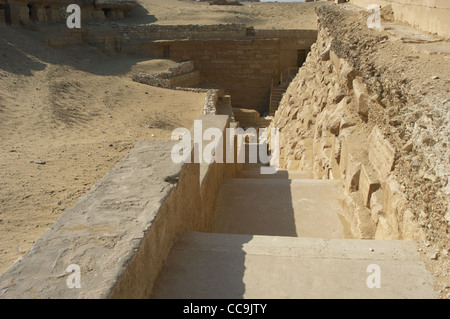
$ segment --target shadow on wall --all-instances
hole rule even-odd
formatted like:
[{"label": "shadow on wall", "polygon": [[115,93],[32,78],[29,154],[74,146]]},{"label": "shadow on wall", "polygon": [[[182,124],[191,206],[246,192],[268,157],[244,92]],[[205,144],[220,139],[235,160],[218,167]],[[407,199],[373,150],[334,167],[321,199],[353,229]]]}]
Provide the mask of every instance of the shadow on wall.
[{"label": "shadow on wall", "polygon": [[[254,269],[259,259],[250,252],[254,235],[283,236],[297,237],[297,233],[291,195],[291,185],[287,172],[278,172],[277,177],[273,179],[277,185],[277,190],[272,193],[266,191],[274,184],[266,185],[265,179],[255,178],[234,178],[225,180],[221,187],[212,229],[212,233],[185,233],[180,235],[164,267],[155,284],[151,299],[240,299],[253,296],[257,291],[247,291],[246,282],[255,280]],[[259,172],[258,164],[244,164],[244,172],[252,175],[257,168]],[[250,274],[246,274],[248,267],[252,269]],[[256,187],[251,190],[245,187]]]},{"label": "shadow on wall", "polygon": [[[46,68],[46,63],[65,65],[71,66],[77,69],[100,75],[114,75],[128,72],[132,66],[139,62],[147,59],[136,57],[133,59],[121,59],[119,64],[116,60],[98,50],[92,50],[93,47],[86,44],[76,45],[71,46],[65,49],[57,50],[46,45],[43,42],[45,34],[31,29],[23,28],[16,28],[8,26],[10,22],[9,16],[3,17],[7,11],[5,6],[0,6],[0,70],[4,70],[10,73],[31,76],[34,71],[39,71]],[[125,18],[119,19],[120,23],[143,24],[153,23],[157,21],[156,17],[149,14],[148,10],[138,4],[137,6],[133,8]],[[64,36],[68,31],[63,22],[61,31]]]},{"label": "shadow on wall", "polygon": [[66,65],[92,74],[103,75],[118,75],[128,73],[135,64],[150,59],[135,56],[123,55],[120,54],[115,57],[110,57],[97,50],[91,53],[93,47],[86,44],[79,45],[57,50],[46,45],[39,40],[42,34],[36,31],[27,29],[17,28],[6,26],[0,23],[0,69],[13,74],[32,76],[34,72],[43,70],[47,67],[46,63],[57,64],[61,66]]}]

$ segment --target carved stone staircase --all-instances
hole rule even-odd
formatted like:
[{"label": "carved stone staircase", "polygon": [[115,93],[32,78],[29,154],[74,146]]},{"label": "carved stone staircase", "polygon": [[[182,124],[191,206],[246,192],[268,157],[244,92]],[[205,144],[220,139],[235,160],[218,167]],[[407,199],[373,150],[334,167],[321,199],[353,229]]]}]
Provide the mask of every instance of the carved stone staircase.
[{"label": "carved stone staircase", "polygon": [[180,234],[155,284],[151,298],[330,298],[436,298],[437,294],[433,289],[432,278],[421,261],[415,242],[354,239],[339,205],[339,199],[343,195],[340,180],[312,180],[309,172],[295,171],[279,171],[272,175],[260,175],[260,164],[244,164],[244,168],[235,179],[225,179],[220,191],[212,233],[187,232]]}]

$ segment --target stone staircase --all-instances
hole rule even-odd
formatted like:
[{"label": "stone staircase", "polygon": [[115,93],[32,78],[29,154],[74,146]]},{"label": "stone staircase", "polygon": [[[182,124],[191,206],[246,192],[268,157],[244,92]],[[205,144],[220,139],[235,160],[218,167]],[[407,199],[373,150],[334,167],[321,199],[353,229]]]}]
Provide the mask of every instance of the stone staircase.
[{"label": "stone staircase", "polygon": [[274,116],[275,112],[277,109],[281,101],[282,97],[285,92],[287,88],[287,84],[285,87],[272,87],[271,90],[270,98],[269,113],[270,116]]},{"label": "stone staircase", "polygon": [[[280,171],[272,175],[260,175],[260,164],[244,164],[244,168],[235,179],[225,179],[220,191],[212,233],[187,232],[180,234],[155,284],[151,298],[332,298],[437,298],[437,293],[433,290],[432,279],[420,259],[415,242],[409,241],[368,240],[354,239],[349,226],[342,214],[339,201],[343,191],[339,180],[312,180],[308,171]],[[379,288],[372,286],[375,273],[371,267],[378,267]]]},{"label": "stone staircase", "polygon": [[280,79],[278,85],[274,85],[272,82],[271,89],[270,99],[269,106],[269,115],[272,117],[280,104],[281,100],[291,81],[295,78],[298,68],[288,68],[280,75]]}]

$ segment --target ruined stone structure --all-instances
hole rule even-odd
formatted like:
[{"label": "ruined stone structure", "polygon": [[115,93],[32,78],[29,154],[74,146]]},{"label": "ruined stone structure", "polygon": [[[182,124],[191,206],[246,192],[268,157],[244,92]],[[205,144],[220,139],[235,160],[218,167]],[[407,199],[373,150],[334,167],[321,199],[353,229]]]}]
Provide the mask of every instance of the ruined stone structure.
[{"label": "ruined stone structure", "polygon": [[[431,235],[425,235],[422,220],[426,215],[425,210],[432,211],[441,216],[437,224],[437,228],[445,227],[447,221],[444,217],[447,208],[443,189],[425,193],[439,178],[445,186],[447,178],[442,166],[435,161],[446,156],[447,136],[442,129],[429,124],[426,131],[418,128],[413,115],[423,97],[417,90],[407,88],[421,85],[414,76],[406,80],[406,75],[392,72],[372,55],[385,43],[387,37],[376,32],[365,32],[364,25],[355,25],[352,29],[339,23],[346,20],[347,13],[323,6],[319,11],[320,25],[318,41],[314,44],[306,62],[288,88],[270,126],[281,129],[281,163],[284,168],[312,171],[316,179],[342,179],[347,196],[343,201],[354,234],[366,238],[424,240]],[[431,109],[439,126],[445,121],[444,92],[433,92],[441,96],[441,100],[436,96],[434,101],[421,102]],[[413,158],[427,158],[423,165],[409,164]],[[425,139],[433,135],[433,143]],[[445,232],[432,236],[447,236]],[[417,174],[428,177],[421,179]],[[437,196],[433,201],[429,196]]]},{"label": "ruined stone structure", "polygon": [[137,82],[159,87],[169,88],[174,87],[182,87],[193,88],[198,86],[199,82],[199,72],[194,70],[194,66],[191,61],[187,61],[170,68],[167,72],[162,72],[155,74],[148,74],[140,73],[133,76],[132,79]]},{"label": "ruined stone structure", "polygon": [[281,74],[290,68],[300,67],[304,61],[311,45],[315,40],[318,33],[314,30],[258,30],[237,24],[217,25],[200,26],[196,25],[182,26],[163,26],[153,25],[131,26],[119,26],[119,32],[124,36],[123,51],[156,58],[169,58],[181,61],[192,61],[196,70],[200,71],[200,82],[204,85],[225,89],[233,98],[233,107],[253,109],[258,111],[262,115],[269,112],[268,106],[273,85],[278,85]]},{"label": "ruined stone structure", "polygon": [[65,22],[68,15],[66,9],[69,4],[78,4],[81,9],[81,20],[103,20],[106,18],[122,18],[136,5],[136,1],[108,0],[78,0],[70,1],[52,0],[38,1],[16,0],[0,0],[0,23],[12,25],[29,25],[35,22],[40,23],[54,23]]},{"label": "ruined stone structure", "polygon": [[[226,129],[240,125],[232,119],[235,114],[251,124],[258,122],[259,112],[268,111],[270,90],[283,71],[292,66],[301,66],[283,96],[269,127],[280,131],[280,170],[270,175],[261,174],[267,163],[248,163],[248,152],[256,143],[246,142],[246,163],[231,162],[176,163],[170,158],[176,141],[158,142],[141,141],[126,157],[71,208],[65,211],[54,225],[36,242],[35,246],[0,277],[0,297],[7,298],[370,298],[436,298],[437,294],[430,274],[420,258],[417,243],[434,237],[444,243],[443,251],[448,251],[448,215],[443,188],[447,185],[448,151],[448,122],[443,111],[448,103],[439,92],[427,101],[418,91],[419,83],[405,71],[400,79],[390,63],[377,60],[378,49],[395,50],[397,44],[389,42],[386,35],[367,29],[364,18],[347,23],[352,14],[329,4],[318,9],[319,31],[289,31],[255,30],[239,25],[168,27],[159,26],[117,27],[123,38],[121,51],[185,61],[167,73],[137,76],[136,80],[152,85],[172,86],[169,80],[197,71],[201,80],[224,90],[209,90],[205,102],[205,114],[199,116],[203,131],[216,127],[225,137],[225,143],[214,150],[214,156],[225,152],[226,145],[236,139],[225,134]],[[367,264],[380,264],[383,268],[383,289],[366,289]],[[79,289],[66,289],[67,265],[74,263],[82,268],[83,286]],[[310,49],[306,61],[299,61],[300,51]],[[203,141],[196,144],[205,147],[209,141]],[[164,29],[172,39],[164,39]],[[241,105],[253,110],[236,109]]]}]

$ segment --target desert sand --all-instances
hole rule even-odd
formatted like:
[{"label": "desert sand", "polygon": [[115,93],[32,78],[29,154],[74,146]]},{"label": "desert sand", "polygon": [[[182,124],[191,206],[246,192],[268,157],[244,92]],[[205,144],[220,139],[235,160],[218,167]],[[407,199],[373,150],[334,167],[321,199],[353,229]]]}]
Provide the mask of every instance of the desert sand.
[{"label": "desert sand", "polygon": [[[194,119],[202,112],[205,94],[157,88],[133,82],[130,75],[141,71],[148,73],[163,71],[176,62],[168,60],[150,60],[132,56],[119,55],[113,58],[91,53],[88,47],[80,47],[63,50],[52,49],[37,40],[32,30],[0,26],[0,274],[4,271],[18,258],[27,251],[52,223],[56,221],[62,211],[71,206],[126,155],[138,140],[169,140],[171,132],[175,127],[191,127]],[[315,3],[246,3],[242,6],[211,6],[207,3],[171,0],[141,0],[131,15],[120,22],[129,23],[190,24],[244,23],[262,29],[279,28],[291,29],[298,28],[316,29]]]}]

